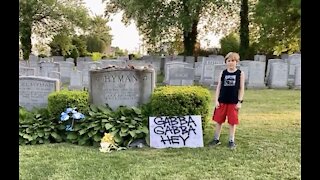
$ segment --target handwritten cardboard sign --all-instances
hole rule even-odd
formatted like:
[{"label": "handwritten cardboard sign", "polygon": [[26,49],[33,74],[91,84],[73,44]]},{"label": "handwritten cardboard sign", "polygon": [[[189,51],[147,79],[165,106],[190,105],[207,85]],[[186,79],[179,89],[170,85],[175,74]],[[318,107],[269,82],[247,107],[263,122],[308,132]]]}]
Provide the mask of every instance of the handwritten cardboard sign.
[{"label": "handwritten cardboard sign", "polygon": [[151,147],[158,148],[164,148],[171,147],[175,148],[186,147],[190,147],[194,148],[199,147],[203,147],[203,135],[202,130],[201,115],[188,115],[186,116],[169,116],[149,117],[150,144]]}]

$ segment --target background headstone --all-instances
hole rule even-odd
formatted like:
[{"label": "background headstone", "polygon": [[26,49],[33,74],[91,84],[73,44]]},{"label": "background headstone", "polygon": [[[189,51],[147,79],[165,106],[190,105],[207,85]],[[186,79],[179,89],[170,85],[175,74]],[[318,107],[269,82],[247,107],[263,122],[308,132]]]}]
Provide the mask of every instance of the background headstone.
[{"label": "background headstone", "polygon": [[269,79],[268,83],[268,87],[271,88],[283,88],[287,89],[288,87],[288,67],[286,62],[273,62],[275,63],[271,63]]},{"label": "background headstone", "polygon": [[20,76],[19,79],[19,106],[22,106],[29,110],[31,110],[35,107],[39,108],[43,108],[47,107],[48,101],[48,95],[53,92],[55,91],[59,91],[60,87],[60,83],[58,79],[55,79],[46,77],[26,76]]}]

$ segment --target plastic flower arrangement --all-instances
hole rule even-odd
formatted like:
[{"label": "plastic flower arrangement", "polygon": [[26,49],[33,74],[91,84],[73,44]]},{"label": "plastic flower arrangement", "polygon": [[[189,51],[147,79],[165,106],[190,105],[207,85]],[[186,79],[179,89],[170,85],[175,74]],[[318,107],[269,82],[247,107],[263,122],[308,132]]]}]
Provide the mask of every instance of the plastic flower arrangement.
[{"label": "plastic flower arrangement", "polygon": [[86,117],[81,113],[79,113],[76,107],[74,108],[67,108],[66,111],[61,113],[60,121],[66,121],[71,120],[71,123],[67,124],[65,130],[68,131],[73,131],[73,127],[76,119],[78,121],[83,119]]},{"label": "plastic flower arrangement", "polygon": [[111,152],[113,150],[118,150],[127,149],[123,147],[118,147],[114,140],[114,138],[112,134],[108,133],[104,133],[104,135],[102,139],[101,140],[100,146],[101,146],[99,150],[102,152]]}]

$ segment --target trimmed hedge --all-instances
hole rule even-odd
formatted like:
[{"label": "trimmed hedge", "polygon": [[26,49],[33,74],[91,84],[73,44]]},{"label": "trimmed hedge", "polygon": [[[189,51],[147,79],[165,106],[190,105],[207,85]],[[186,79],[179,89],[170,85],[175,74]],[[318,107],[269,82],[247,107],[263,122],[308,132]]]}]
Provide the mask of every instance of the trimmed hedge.
[{"label": "trimmed hedge", "polygon": [[62,91],[53,92],[49,94],[48,99],[48,109],[52,116],[56,117],[60,117],[60,114],[65,111],[68,107],[72,108],[77,107],[78,111],[84,114],[87,114],[89,105],[88,101],[89,95],[87,91],[77,90],[71,90],[73,91],[67,90],[60,90]]},{"label": "trimmed hedge", "polygon": [[151,111],[153,116],[176,116],[197,115],[201,115],[202,120],[202,124],[203,130],[208,122],[209,108],[211,99],[211,95],[209,90],[203,87],[199,86],[163,86],[156,89],[152,95],[151,100]]}]

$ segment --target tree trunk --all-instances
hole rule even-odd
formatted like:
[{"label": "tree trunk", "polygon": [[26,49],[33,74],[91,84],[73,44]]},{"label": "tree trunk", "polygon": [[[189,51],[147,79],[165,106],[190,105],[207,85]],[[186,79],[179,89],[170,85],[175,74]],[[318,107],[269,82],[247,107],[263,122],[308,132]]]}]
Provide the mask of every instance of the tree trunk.
[{"label": "tree trunk", "polygon": [[[194,51],[197,37],[198,33],[197,30],[198,20],[194,20],[192,26],[191,33],[189,30],[188,32],[184,30],[184,41],[183,39],[184,45],[184,56],[192,56],[194,55]],[[185,57],[184,60],[185,62]]]},{"label": "tree trunk", "polygon": [[239,52],[241,60],[242,59],[247,59],[249,55],[248,53],[249,51],[249,30],[248,9],[248,0],[242,0],[241,4],[240,19],[240,47]]},{"label": "tree trunk", "polygon": [[21,47],[23,54],[23,58],[24,60],[28,60],[31,53],[32,46],[31,41],[32,28],[31,23],[22,23],[19,28],[21,28],[23,32],[20,38],[21,43]]}]

